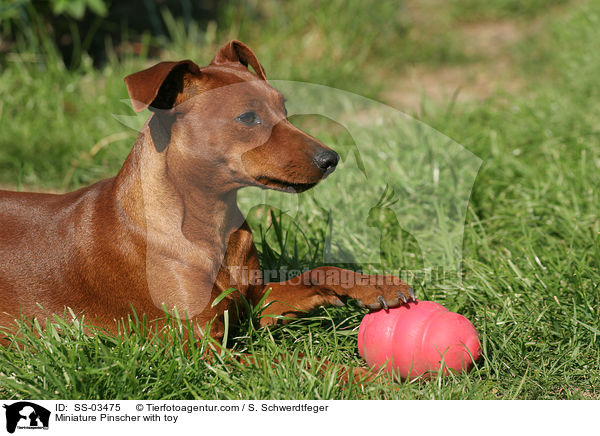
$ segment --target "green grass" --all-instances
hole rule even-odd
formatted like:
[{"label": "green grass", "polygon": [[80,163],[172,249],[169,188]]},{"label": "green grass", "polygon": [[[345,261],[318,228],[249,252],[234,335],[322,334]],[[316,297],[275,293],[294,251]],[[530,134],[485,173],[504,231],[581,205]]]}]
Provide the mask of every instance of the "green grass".
[{"label": "green grass", "polygon": [[[393,383],[385,378],[364,388],[338,383],[332,373],[319,372],[319,357],[353,367],[362,365],[356,346],[357,328],[364,313],[354,302],[342,308],[324,308],[288,325],[256,330],[248,322],[231,330],[229,344],[235,352],[250,353],[260,365],[242,365],[227,356],[221,362],[203,358],[203,343],[186,353],[179,340],[153,339],[133,331],[116,338],[105,333],[85,335],[77,322],[39,332],[23,331],[23,347],[0,350],[0,398],[195,398],[218,399],[251,398],[366,399],[600,399],[600,370],[600,193],[600,92],[596,81],[600,71],[599,30],[600,8],[596,3],[563,4],[561,14],[542,16],[544,2],[533,2],[520,12],[515,1],[452,3],[438,11],[449,22],[456,22],[456,11],[476,3],[464,20],[538,16],[540,30],[511,48],[517,74],[526,86],[519,95],[497,94],[483,101],[459,102],[449,107],[428,101],[420,119],[484,159],[474,185],[465,222],[462,279],[447,279],[440,288],[415,278],[411,283],[421,299],[434,300],[468,317],[480,331],[484,357],[472,372],[431,381]],[[117,171],[134,139],[111,114],[132,114],[118,99],[127,98],[121,77],[145,63],[132,57],[114,62],[99,72],[87,66],[75,72],[19,59],[20,51],[0,74],[2,136],[0,140],[0,181],[15,186],[21,173],[24,185],[57,189],[82,185]],[[426,61],[402,49],[387,56],[392,43],[405,48],[415,33],[398,31],[370,52],[344,28],[355,25],[371,34],[391,11],[365,11],[355,2],[330,33],[318,19],[303,28],[296,19],[302,10],[296,2],[281,11],[269,2],[254,20],[275,19],[264,26],[264,34],[253,33],[252,22],[226,18],[228,25],[217,29],[214,40],[221,41],[230,36],[248,37],[271,77],[313,81],[373,96],[379,88],[370,75],[388,74],[401,62],[444,64],[444,56],[426,55]],[[257,208],[251,216],[264,268],[296,269],[318,265],[327,230],[327,212],[307,196],[303,215],[290,213],[270,222]],[[420,268],[423,254],[397,218],[382,209],[370,221],[384,234],[381,264],[363,266],[368,269]],[[429,53],[450,53],[450,62],[469,63],[462,54],[459,33],[450,35],[441,50],[438,36],[419,31],[418,22],[403,23],[425,39]],[[347,150],[349,137],[331,124],[308,121],[317,135],[340,150]],[[201,46],[197,55],[189,52],[193,44],[166,47],[170,56],[193,57],[201,64],[210,60],[213,43]],[[91,146],[122,131],[131,136],[105,145],[94,156],[88,156]],[[316,189],[352,181],[342,168]],[[375,141],[370,149],[360,149],[364,158],[391,151]],[[327,53],[342,47],[350,57],[318,57],[317,46]],[[377,182],[371,192],[362,192],[357,201],[382,195]],[[386,171],[381,176],[397,183],[403,175]],[[322,38],[316,46],[305,43],[313,38]],[[357,24],[356,15],[372,17]],[[387,130],[379,135],[397,134]]]},{"label": "green grass", "polygon": [[450,6],[451,16],[456,19],[463,21],[498,20],[514,18],[530,18],[534,17],[542,12],[547,8],[568,3],[568,0],[530,0],[526,1],[510,0],[498,0],[490,2],[479,0],[450,0]]}]

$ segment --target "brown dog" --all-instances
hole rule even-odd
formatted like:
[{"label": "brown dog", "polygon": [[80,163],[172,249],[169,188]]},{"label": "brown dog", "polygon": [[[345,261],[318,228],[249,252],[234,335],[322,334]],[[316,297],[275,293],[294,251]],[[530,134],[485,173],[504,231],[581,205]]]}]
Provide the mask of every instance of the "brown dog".
[{"label": "brown dog", "polygon": [[[279,315],[293,316],[321,305],[338,304],[347,296],[372,309],[388,308],[414,298],[411,288],[394,276],[370,276],[330,267],[316,268],[286,282],[263,284],[251,232],[236,204],[237,190],[247,185],[298,193],[313,186],[335,169],[339,156],[319,141],[294,127],[287,119],[283,96],[267,83],[264,71],[253,52],[241,42],[233,41],[221,48],[210,65],[200,68],[191,61],[163,62],[124,79],[136,112],[148,108],[153,112],[118,175],[69,194],[59,195],[0,191],[0,326],[8,326],[22,314],[46,319],[52,313],[62,315],[66,307],[85,315],[90,322],[115,330],[116,322],[134,310],[152,320],[164,319],[164,307],[190,319],[201,334],[212,319],[211,336],[219,339],[224,333],[223,315],[226,310],[235,317],[234,307],[241,295],[256,305],[268,289],[262,323],[274,322]],[[216,304],[211,303],[228,288],[238,289]]]}]

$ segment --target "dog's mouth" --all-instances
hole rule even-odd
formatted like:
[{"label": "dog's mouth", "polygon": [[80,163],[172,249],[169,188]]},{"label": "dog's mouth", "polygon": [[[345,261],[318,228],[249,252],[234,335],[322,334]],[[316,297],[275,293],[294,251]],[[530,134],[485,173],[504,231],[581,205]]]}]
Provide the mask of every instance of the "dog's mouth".
[{"label": "dog's mouth", "polygon": [[305,191],[315,186],[319,182],[311,183],[297,183],[289,182],[264,176],[256,178],[258,185],[264,188],[268,188],[284,192],[293,193],[300,193]]}]

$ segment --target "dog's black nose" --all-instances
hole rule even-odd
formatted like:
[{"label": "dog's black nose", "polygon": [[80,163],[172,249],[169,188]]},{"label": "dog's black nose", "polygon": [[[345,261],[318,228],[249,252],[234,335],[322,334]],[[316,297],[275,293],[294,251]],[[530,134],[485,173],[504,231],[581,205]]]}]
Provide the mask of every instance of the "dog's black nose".
[{"label": "dog's black nose", "polygon": [[339,155],[335,151],[331,150],[324,150],[315,155],[314,160],[315,164],[322,170],[325,172],[332,172],[335,168],[339,161]]}]

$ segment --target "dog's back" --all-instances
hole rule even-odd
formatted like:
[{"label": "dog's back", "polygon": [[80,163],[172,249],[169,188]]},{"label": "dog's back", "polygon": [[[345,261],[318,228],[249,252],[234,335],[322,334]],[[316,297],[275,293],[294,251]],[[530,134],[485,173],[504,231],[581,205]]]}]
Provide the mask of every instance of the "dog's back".
[{"label": "dog's back", "polygon": [[[62,195],[0,191],[0,325],[7,325],[4,321],[10,321],[23,313],[28,316],[46,313],[61,313],[67,305],[77,311],[89,306],[89,299],[102,300],[101,296],[86,294],[85,289],[93,289],[89,281],[104,281],[110,287],[110,264],[98,262],[110,249],[112,257],[117,250],[113,249],[124,235],[108,235],[115,226],[110,226],[115,206],[109,199],[112,179],[108,179],[77,191]],[[94,240],[103,240],[104,244],[93,244]],[[96,268],[101,263],[105,268]]]}]

